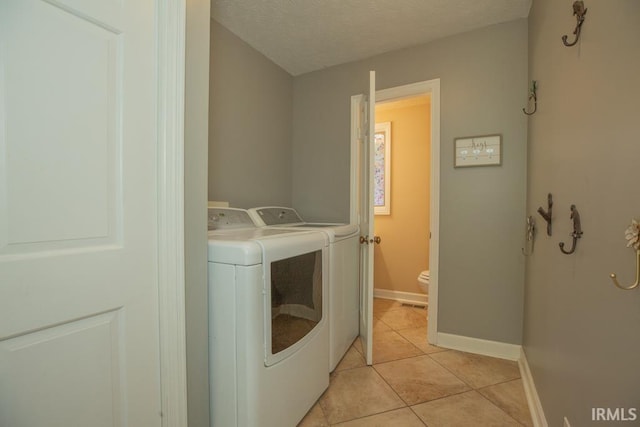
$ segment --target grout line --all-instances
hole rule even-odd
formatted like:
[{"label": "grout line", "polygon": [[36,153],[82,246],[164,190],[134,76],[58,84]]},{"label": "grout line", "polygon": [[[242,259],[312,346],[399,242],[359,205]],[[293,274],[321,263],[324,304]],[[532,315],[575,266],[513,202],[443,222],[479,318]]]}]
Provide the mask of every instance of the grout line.
[{"label": "grout line", "polygon": [[520,377],[516,377],[518,378],[509,379],[492,384],[487,385],[480,387],[477,388],[477,390],[479,390],[495,386],[518,380],[522,380],[522,378]]},{"label": "grout line", "polygon": [[[519,372],[518,376],[514,378],[510,378],[496,382],[496,383],[484,385],[479,387],[475,387],[471,384],[466,381],[461,377],[441,363],[436,360],[436,359],[432,357],[432,361],[433,360],[466,384],[474,390],[478,390],[483,388],[505,383],[508,382],[520,379],[522,378]],[[437,354],[442,354],[443,352],[428,353],[429,356]],[[446,351],[451,351],[465,353],[458,350],[447,349]],[[483,355],[479,355],[483,357],[488,357],[494,359],[499,359],[494,357]],[[475,353],[466,353],[473,355]]]},{"label": "grout line", "polygon": [[[379,371],[377,371],[376,366],[382,364],[394,362],[400,360],[404,360],[417,357],[421,357],[427,355],[424,352],[403,336],[395,329],[388,325],[391,331],[397,334],[401,339],[405,341],[419,351],[422,355],[416,355],[388,361],[376,363],[372,363],[372,366],[375,371],[380,377],[383,380],[405,405],[405,407],[409,407],[408,402],[403,399],[393,387]],[[384,323],[381,319],[380,321]]]},{"label": "grout line", "polygon": [[[350,422],[357,420],[360,420],[366,418],[383,414],[407,408],[411,409],[410,408],[409,406],[403,406],[405,407],[401,407],[393,409],[386,410],[368,415],[347,420],[342,421],[338,423],[332,424],[329,423],[330,426],[335,426],[339,425],[343,423]],[[418,418],[424,425],[424,420],[423,422],[418,416]]]},{"label": "grout line", "polygon": [[477,390],[470,389],[472,390],[467,390],[456,392],[453,393],[448,395],[442,396],[429,400],[422,402],[409,406],[410,408],[428,403],[435,402],[441,400],[442,400],[455,396],[476,391]]},{"label": "grout line", "polygon": [[[378,319],[383,323],[390,328],[390,331],[377,332],[380,333],[395,332],[400,338],[408,343],[416,349],[423,355],[428,355],[426,353],[412,342],[403,336],[399,331],[406,329],[396,329],[386,323],[382,319]],[[415,356],[400,357],[400,358],[377,363],[378,364],[383,363],[387,363],[395,361],[409,359],[407,358],[418,357],[414,355]],[[401,304],[398,308],[399,311],[400,309],[407,310],[412,310],[412,308],[406,307],[403,308]],[[413,328],[405,328],[408,329],[415,329]],[[372,366],[376,364],[372,364]],[[392,310],[387,310],[390,311]]]},{"label": "grout line", "polygon": [[490,399],[486,396],[485,396],[477,390],[473,390],[475,391],[483,398],[498,409],[499,410],[505,414],[510,418],[514,420],[517,424],[522,425],[522,423],[516,419]]},{"label": "grout line", "polygon": [[405,405],[404,407],[409,407],[408,403],[403,399],[393,387],[386,379],[382,374],[375,369],[375,366],[372,366],[376,373],[384,382],[384,383],[388,385],[393,392]]},{"label": "grout line", "polygon": [[[409,406],[409,408],[418,419],[424,426],[429,427],[427,423],[415,412],[412,406]],[[416,405],[412,405],[415,406],[420,405],[418,404]]]},{"label": "grout line", "polygon": [[[453,372],[437,360],[435,358],[431,357],[431,354],[427,354],[433,361],[444,369],[473,390],[475,390],[475,388],[470,384],[469,384]],[[441,354],[445,352],[436,352],[438,353],[437,354]],[[452,351],[450,350],[444,350],[447,351]],[[435,354],[436,354],[436,353],[432,353]]]}]

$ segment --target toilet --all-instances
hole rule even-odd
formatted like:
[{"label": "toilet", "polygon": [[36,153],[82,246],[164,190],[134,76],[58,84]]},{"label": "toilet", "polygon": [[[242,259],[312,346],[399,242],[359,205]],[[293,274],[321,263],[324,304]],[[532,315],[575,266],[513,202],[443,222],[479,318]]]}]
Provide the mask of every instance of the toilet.
[{"label": "toilet", "polygon": [[423,293],[428,295],[429,291],[430,274],[429,270],[425,270],[427,271],[422,271],[419,275],[417,281],[418,281],[418,285],[422,291]]}]

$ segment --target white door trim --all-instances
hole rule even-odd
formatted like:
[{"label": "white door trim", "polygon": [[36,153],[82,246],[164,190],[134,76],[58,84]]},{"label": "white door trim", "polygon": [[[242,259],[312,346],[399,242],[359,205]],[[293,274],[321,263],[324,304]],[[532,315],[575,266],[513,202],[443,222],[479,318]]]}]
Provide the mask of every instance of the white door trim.
[{"label": "white door trim", "polygon": [[[438,309],[439,225],[440,186],[440,79],[430,80],[376,91],[376,102],[393,101],[409,97],[426,94],[431,94],[431,169],[430,192],[430,223],[431,237],[429,246],[430,250],[429,320],[428,325],[428,339],[431,344],[437,344],[438,331],[437,327]],[[357,222],[357,198],[358,194],[357,183],[357,156],[355,155],[357,147],[357,135],[352,124],[351,147],[351,205],[350,218],[351,222]],[[357,114],[354,110],[353,96],[351,113],[352,123]]]},{"label": "white door trim", "polygon": [[184,250],[184,97],[186,0],[157,0],[158,43],[157,48],[158,71],[157,104],[158,156],[158,265],[159,299],[160,373],[162,420],[162,427],[187,427],[186,354],[185,286],[184,271],[185,267]]}]

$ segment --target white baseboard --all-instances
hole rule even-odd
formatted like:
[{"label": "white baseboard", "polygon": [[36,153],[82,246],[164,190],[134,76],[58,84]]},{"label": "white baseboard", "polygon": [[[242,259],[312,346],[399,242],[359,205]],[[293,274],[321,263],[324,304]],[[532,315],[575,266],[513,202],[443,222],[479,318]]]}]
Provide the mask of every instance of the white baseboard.
[{"label": "white baseboard", "polygon": [[527,400],[530,410],[534,427],[548,427],[548,426],[540,400],[535,386],[524,350],[525,349],[521,349],[521,353],[519,361],[519,366],[525,392]]},{"label": "white baseboard", "polygon": [[521,353],[521,346],[507,343],[486,340],[469,337],[443,333],[439,332],[437,338],[437,346],[467,352],[516,361],[519,360]]},{"label": "white baseboard", "polygon": [[424,305],[428,305],[428,295],[417,293],[398,291],[376,288],[374,291],[374,297],[393,300],[403,303],[407,303],[412,304],[426,306]]}]

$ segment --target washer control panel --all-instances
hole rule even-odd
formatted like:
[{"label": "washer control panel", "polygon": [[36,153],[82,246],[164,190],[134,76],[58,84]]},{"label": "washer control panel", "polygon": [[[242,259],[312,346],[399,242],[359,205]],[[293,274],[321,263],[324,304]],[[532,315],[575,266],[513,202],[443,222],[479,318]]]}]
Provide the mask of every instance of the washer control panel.
[{"label": "washer control panel", "polygon": [[255,210],[265,224],[266,225],[286,225],[300,223],[304,222],[294,209],[282,207],[269,207],[265,208],[262,208]]},{"label": "washer control panel", "polygon": [[208,229],[211,230],[225,229],[246,228],[255,228],[255,225],[252,220],[247,211],[243,209],[231,208],[208,208]]}]

